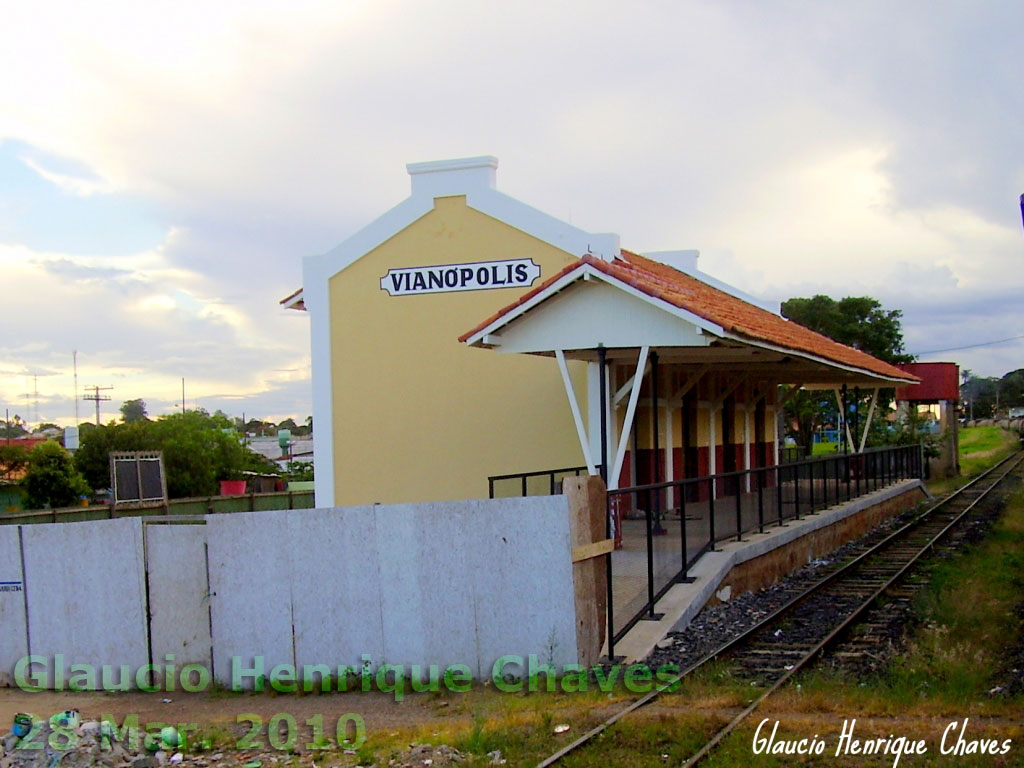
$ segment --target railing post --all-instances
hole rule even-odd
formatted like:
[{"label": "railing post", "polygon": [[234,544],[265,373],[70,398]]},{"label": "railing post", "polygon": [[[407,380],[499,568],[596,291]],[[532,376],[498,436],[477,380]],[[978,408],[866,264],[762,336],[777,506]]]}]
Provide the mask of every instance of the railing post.
[{"label": "railing post", "polygon": [[710,540],[709,542],[711,551],[715,551],[716,536],[715,533],[715,517],[714,480],[712,476],[709,480],[709,495],[708,499],[709,507],[709,534]]},{"label": "railing post", "polygon": [[684,579],[687,577],[688,567],[687,537],[686,528],[686,489],[684,485],[678,486],[680,517],[680,532],[682,567],[682,575]]},{"label": "railing post", "polygon": [[758,519],[759,533],[764,534],[764,501],[763,494],[764,474],[763,470],[759,470],[757,476],[758,502]]},{"label": "railing post", "polygon": [[647,569],[648,617],[654,619],[654,584],[653,561],[653,541],[652,518],[653,515],[650,502],[647,504],[645,513],[646,531]]},{"label": "railing post", "polygon": [[[606,556],[606,604],[608,652],[609,660],[614,662],[615,658],[614,649],[615,635],[613,601],[612,555],[610,551]],[[612,495],[606,493],[605,528],[606,539],[612,538],[613,534],[611,521]]]},{"label": "railing post", "polygon": [[794,520],[800,520],[800,479],[799,464],[794,463],[792,466],[793,468],[794,482],[794,499],[795,507]]},{"label": "railing post", "polygon": [[777,509],[778,525],[783,525],[783,506],[782,483],[782,474],[781,465],[777,465],[775,470],[776,476],[776,487]]},{"label": "railing post", "polygon": [[742,541],[742,500],[740,490],[741,486],[738,475],[736,476],[734,485],[736,504],[735,502],[736,525],[737,528],[736,537],[737,542]]},{"label": "railing post", "polygon": [[861,476],[863,472],[862,462],[863,454],[855,454],[856,468],[856,493],[857,497],[861,497]]},{"label": "railing post", "polygon": [[815,482],[815,464],[813,463],[808,464],[810,481],[809,502],[809,513],[812,514],[815,512],[815,490],[814,486]]}]

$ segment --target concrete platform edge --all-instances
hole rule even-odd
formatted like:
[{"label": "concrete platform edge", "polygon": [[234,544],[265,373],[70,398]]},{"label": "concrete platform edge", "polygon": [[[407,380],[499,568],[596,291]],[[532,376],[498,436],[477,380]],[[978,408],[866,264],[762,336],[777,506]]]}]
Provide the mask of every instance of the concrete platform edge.
[{"label": "concrete platform edge", "polygon": [[616,655],[625,657],[628,664],[647,658],[658,642],[670,632],[683,630],[711,598],[730,572],[735,566],[770,552],[810,533],[843,520],[864,510],[917,489],[928,499],[933,498],[921,480],[913,479],[903,481],[842,504],[796,520],[789,520],[785,527],[774,526],[766,529],[765,534],[755,533],[740,542],[734,541],[720,544],[717,551],[705,553],[690,570],[689,576],[696,578],[692,584],[676,584],[656,603],[656,612],[665,614],[660,621],[639,621],[615,647]]}]

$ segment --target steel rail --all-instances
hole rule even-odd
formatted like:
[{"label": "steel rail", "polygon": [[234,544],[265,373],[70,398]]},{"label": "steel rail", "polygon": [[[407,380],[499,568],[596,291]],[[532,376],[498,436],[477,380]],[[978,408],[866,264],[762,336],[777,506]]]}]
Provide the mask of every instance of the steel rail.
[{"label": "steel rail", "polygon": [[775,610],[759,622],[696,661],[671,679],[602,722],[538,764],[536,768],[548,768],[576,749],[590,741],[622,718],[650,703],[666,691],[673,690],[685,678],[701,667],[736,649],[840,577],[849,573],[857,566],[921,524],[937,510],[958,499],[1012,460],[1012,465],[937,534],[931,538],[897,573],[878,589],[835,629],[789,670],[784,673],[771,687],[721,730],[684,764],[682,768],[690,768],[709,753],[766,699],[833,641],[861,615],[928,550],[951,529],[983,498],[1024,460],[1024,456],[1015,451],[893,532],[838,569],[819,580]]}]

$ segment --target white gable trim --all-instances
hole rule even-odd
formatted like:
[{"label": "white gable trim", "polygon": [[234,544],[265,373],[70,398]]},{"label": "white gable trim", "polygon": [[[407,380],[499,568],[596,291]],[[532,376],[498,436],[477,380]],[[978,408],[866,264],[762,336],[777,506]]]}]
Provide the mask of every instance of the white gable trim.
[{"label": "white gable trim", "polygon": [[[436,183],[426,184],[417,178],[412,195],[326,253],[304,258],[304,264],[319,264],[318,272],[328,279],[409,226],[433,209],[435,197],[465,195],[468,206],[527,234],[577,257],[589,253],[608,261],[620,255],[618,235],[610,233],[591,233],[569,224],[521,202],[486,185],[469,179],[466,184],[457,184],[461,177],[454,173],[449,180],[442,173]],[[434,164],[422,163],[409,166],[411,172],[420,173]],[[310,285],[304,274],[304,289]],[[471,157],[466,162],[479,160]]]},{"label": "white gable trim", "polygon": [[320,444],[318,462],[322,466],[315,479],[316,506],[321,507],[335,506],[333,405],[331,360],[329,280],[334,276],[433,210],[435,197],[465,195],[468,206],[576,257],[588,252],[610,261],[620,254],[618,235],[589,233],[531,207],[493,188],[497,158],[485,157],[407,165],[413,190],[410,196],[324,254],[305,257],[303,261],[303,286],[301,296],[310,315],[313,410]]},{"label": "white gable trim", "polygon": [[484,337],[493,334],[498,334],[500,330],[533,308],[553,297],[579,280],[598,279],[695,326],[703,332],[721,337],[725,335],[724,329],[693,313],[651,296],[620,280],[584,262],[581,266],[569,272],[527,301],[506,313],[483,329],[473,334],[465,343],[470,346],[481,345],[485,346]]}]

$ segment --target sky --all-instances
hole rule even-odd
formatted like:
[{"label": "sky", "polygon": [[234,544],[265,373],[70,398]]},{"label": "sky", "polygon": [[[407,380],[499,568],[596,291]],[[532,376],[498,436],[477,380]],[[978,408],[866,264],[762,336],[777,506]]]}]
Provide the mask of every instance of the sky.
[{"label": "sky", "polygon": [[[409,195],[405,163],[489,154],[499,157],[498,189],[587,230],[617,232],[630,250],[700,249],[702,270],[761,297],[870,295],[902,313],[906,347],[926,361],[952,360],[980,375],[997,376],[1024,366],[1024,338],[955,351],[944,350],[1024,335],[1024,244],[1019,197],[1024,190],[1024,92],[1019,73],[1024,4],[1014,2],[646,2],[469,2],[112,2],[96,4],[0,1],[0,260],[4,289],[0,343],[0,406],[33,422],[74,423],[73,350],[77,350],[79,386],[110,386],[101,418],[115,418],[124,399],[144,398],[153,417],[180,407],[183,377],[187,406],[276,420],[311,415],[308,316],[279,308],[278,301],[300,286],[302,257],[327,251]],[[79,402],[80,418],[93,418],[92,403]]]}]

